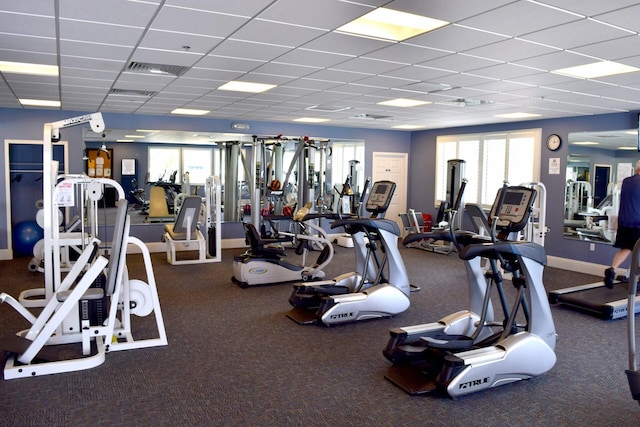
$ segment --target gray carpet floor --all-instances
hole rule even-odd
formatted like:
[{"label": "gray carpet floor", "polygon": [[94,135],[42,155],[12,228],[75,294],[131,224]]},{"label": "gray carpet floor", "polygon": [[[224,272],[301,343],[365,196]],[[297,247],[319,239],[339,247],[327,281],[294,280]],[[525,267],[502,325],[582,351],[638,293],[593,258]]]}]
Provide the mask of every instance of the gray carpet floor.
[{"label": "gray carpet floor", "polygon": [[[124,425],[141,426],[485,426],[640,426],[640,406],[631,398],[624,371],[628,364],[625,321],[605,321],[559,306],[551,306],[558,336],[556,366],[548,373],[531,380],[518,382],[453,400],[442,396],[410,396],[383,378],[390,364],[382,355],[391,328],[434,321],[451,312],[466,308],[467,299],[465,271],[457,254],[441,255],[414,249],[400,249],[411,280],[422,289],[411,294],[411,308],[394,318],[368,321],[331,328],[299,325],[286,317],[291,283],[242,289],[231,281],[233,256],[242,250],[223,250],[223,263],[171,267],[160,253],[152,256],[169,343],[167,347],[133,350],[108,354],[106,362],[93,370],[0,382],[0,426]],[[11,261],[0,261],[0,290],[16,296],[20,290],[43,286],[42,274],[27,272],[28,259],[21,258]],[[599,280],[592,276],[549,268],[545,269],[545,286],[550,290]],[[353,250],[337,247],[335,259],[326,270],[328,278],[354,269]],[[9,307],[2,305],[0,309],[0,334],[12,333],[29,325]],[[145,279],[140,255],[129,255],[128,264],[131,278]],[[141,318],[134,323],[134,332],[148,333],[150,318]]]}]

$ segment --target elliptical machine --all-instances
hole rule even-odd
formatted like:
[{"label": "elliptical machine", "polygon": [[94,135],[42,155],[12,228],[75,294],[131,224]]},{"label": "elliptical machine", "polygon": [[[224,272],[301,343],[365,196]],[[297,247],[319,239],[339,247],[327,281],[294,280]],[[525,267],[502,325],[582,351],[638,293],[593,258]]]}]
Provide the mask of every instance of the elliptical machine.
[{"label": "elliptical machine", "polygon": [[[289,301],[293,308],[286,316],[301,324],[323,324],[327,326],[383,317],[390,317],[405,311],[409,306],[410,285],[405,267],[399,251],[397,241],[401,231],[395,221],[379,218],[388,208],[395,189],[395,183],[388,181],[378,181],[373,185],[365,206],[371,216],[367,218],[355,217],[336,220],[331,224],[331,228],[342,227],[353,238],[356,257],[356,271],[343,274],[331,280],[319,282],[295,284]],[[388,268],[388,277],[384,274]]]},{"label": "elliptical machine", "polygon": [[[233,281],[243,288],[256,285],[273,284],[296,281],[320,280],[326,277],[323,268],[330,263],[333,257],[334,250],[325,230],[319,225],[314,224],[311,220],[319,217],[315,214],[299,215],[297,212],[293,219],[302,232],[295,234],[280,232],[275,239],[263,239],[253,224],[249,223],[244,224],[246,235],[250,248],[241,255],[234,257],[233,264]],[[302,256],[299,264],[285,261],[286,249],[281,243],[293,241],[294,237],[297,241],[296,254]],[[307,263],[307,258],[312,244],[321,247],[318,257],[314,263]]]},{"label": "elliptical machine", "polygon": [[[443,392],[452,398],[543,374],[552,368],[556,362],[555,349],[556,332],[542,279],[546,256],[542,246],[531,242],[506,240],[507,236],[524,228],[531,212],[536,193],[534,189],[523,187],[509,187],[505,186],[499,192],[488,219],[494,236],[490,240],[465,231],[450,231],[448,239],[456,244],[460,258],[466,261],[470,293],[471,310],[460,311],[433,323],[397,328],[390,331],[391,338],[382,354],[395,364],[385,374],[386,378],[411,395]],[[511,308],[505,310],[505,321],[498,323],[493,322],[493,308],[491,304],[492,281],[501,276],[497,268],[497,262],[507,271],[511,273],[516,292]],[[492,270],[487,273],[487,282],[482,288],[483,273],[479,262],[480,258],[489,259]],[[408,236],[409,240],[431,237],[446,239],[446,233],[422,233]],[[520,308],[524,314],[525,325],[516,323]],[[496,281],[496,287],[503,301],[500,285],[501,279]],[[475,312],[480,307],[481,313]]]}]

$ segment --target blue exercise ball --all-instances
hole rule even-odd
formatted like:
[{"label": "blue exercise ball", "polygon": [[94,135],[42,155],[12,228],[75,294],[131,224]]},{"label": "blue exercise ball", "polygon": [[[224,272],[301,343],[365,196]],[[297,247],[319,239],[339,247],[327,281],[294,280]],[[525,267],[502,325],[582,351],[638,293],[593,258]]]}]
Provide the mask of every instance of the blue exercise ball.
[{"label": "blue exercise ball", "polygon": [[18,255],[29,256],[33,255],[33,248],[38,241],[44,238],[44,230],[38,225],[36,221],[24,221],[17,224],[13,229],[13,246],[14,250]]}]

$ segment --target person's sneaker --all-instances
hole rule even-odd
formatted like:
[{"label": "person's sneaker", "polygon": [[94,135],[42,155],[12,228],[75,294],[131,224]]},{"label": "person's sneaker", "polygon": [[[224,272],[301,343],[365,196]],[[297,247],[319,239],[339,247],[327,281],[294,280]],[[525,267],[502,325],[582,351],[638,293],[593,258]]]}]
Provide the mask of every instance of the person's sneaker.
[{"label": "person's sneaker", "polygon": [[607,288],[612,289],[614,286],[614,282],[616,274],[615,269],[611,267],[605,270],[604,280],[604,283]]}]

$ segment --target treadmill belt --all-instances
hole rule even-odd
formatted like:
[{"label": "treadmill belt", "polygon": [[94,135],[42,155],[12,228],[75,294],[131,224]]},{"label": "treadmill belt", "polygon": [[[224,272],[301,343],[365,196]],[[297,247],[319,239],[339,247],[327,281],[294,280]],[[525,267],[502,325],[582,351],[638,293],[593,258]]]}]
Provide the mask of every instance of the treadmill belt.
[{"label": "treadmill belt", "polygon": [[584,312],[597,316],[604,320],[608,320],[621,318],[627,316],[627,300],[628,292],[627,283],[618,283],[611,289],[604,286],[600,286],[573,292],[556,294],[557,302],[570,306]]}]

